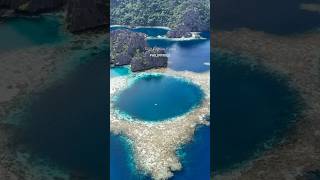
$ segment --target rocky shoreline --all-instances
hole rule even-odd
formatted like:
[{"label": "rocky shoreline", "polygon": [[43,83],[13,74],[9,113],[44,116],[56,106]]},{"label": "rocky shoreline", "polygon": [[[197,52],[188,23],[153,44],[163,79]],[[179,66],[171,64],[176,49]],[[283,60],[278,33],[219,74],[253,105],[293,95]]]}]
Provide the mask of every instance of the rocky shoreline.
[{"label": "rocky shoreline", "polygon": [[215,39],[211,45],[212,47],[249,57],[247,62],[253,65],[262,66],[277,74],[281,74],[289,78],[289,84],[299,92],[305,105],[301,116],[297,119],[297,123],[291,128],[286,137],[280,144],[276,145],[272,149],[265,152],[259,157],[247,163],[242,167],[220,174],[214,174],[212,179],[219,179],[223,180],[236,179],[240,180],[257,179],[265,180],[274,179],[282,180],[291,179],[297,179],[302,180],[306,179],[310,173],[319,171],[320,167],[320,125],[319,121],[320,113],[320,52],[320,34],[317,32],[312,32],[291,36],[279,36],[251,30],[247,29],[239,29],[232,31],[217,31],[212,34]]},{"label": "rocky shoreline", "polygon": [[[137,119],[133,119],[121,116],[114,107],[112,100],[118,93],[130,83],[129,77],[119,77],[111,78],[110,95],[111,100],[110,109],[110,131],[115,134],[124,135],[132,141],[134,161],[136,161],[137,169],[142,171],[152,176],[152,178],[157,180],[164,179],[168,179],[173,176],[173,172],[180,170],[183,168],[176,152],[182,145],[189,142],[193,137],[196,127],[200,125],[209,125],[209,123],[205,117],[209,114],[210,108],[210,95],[209,91],[210,83],[209,73],[194,73],[186,71],[180,72],[161,68],[163,69],[149,70],[144,73],[163,73],[167,75],[185,78],[190,80],[197,85],[199,85],[204,92],[204,98],[201,104],[190,112],[178,117],[155,123],[150,123]],[[135,73],[134,76],[144,75],[143,74]]]}]

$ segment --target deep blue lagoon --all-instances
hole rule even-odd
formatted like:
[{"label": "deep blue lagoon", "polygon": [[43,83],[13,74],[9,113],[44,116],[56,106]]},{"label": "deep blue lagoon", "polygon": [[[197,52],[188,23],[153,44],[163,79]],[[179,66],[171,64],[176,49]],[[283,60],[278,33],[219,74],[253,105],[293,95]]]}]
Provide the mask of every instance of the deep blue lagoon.
[{"label": "deep blue lagoon", "polygon": [[201,102],[203,94],[202,90],[197,86],[185,80],[163,75],[146,75],[136,80],[132,85],[122,92],[120,94],[115,102],[116,108],[132,117],[150,121],[157,121],[181,115],[197,105]]}]

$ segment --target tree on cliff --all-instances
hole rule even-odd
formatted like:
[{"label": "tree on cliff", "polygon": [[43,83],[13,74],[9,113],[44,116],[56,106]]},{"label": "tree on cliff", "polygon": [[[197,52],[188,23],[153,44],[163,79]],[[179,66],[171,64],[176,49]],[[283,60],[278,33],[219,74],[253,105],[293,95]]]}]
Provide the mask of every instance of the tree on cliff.
[{"label": "tree on cliff", "polygon": [[111,0],[111,24],[131,25],[136,26],[140,25],[159,26],[168,26],[174,28],[182,24],[189,25],[191,29],[204,30],[209,30],[210,14],[210,0]]}]

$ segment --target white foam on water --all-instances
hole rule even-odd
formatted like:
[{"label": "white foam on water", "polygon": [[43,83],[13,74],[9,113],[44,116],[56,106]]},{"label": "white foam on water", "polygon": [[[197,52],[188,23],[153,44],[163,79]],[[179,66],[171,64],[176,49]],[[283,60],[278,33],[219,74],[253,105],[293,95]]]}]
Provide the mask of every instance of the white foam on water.
[{"label": "white foam on water", "polygon": [[185,41],[200,40],[204,40],[208,38],[205,38],[199,35],[200,32],[191,32],[192,36],[190,37],[173,38],[169,38],[165,35],[166,36],[161,36],[151,37],[153,36],[147,37],[148,40],[157,39],[161,39],[171,41]]}]

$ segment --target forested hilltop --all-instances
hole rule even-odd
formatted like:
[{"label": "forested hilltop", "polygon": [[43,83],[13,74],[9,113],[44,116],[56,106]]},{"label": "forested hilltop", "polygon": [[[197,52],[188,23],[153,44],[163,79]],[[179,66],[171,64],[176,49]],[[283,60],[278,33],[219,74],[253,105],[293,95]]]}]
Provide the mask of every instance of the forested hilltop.
[{"label": "forested hilltop", "polygon": [[186,28],[190,31],[208,31],[210,26],[210,0],[111,0],[111,25],[116,25],[147,26],[165,26],[176,29]]}]

